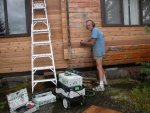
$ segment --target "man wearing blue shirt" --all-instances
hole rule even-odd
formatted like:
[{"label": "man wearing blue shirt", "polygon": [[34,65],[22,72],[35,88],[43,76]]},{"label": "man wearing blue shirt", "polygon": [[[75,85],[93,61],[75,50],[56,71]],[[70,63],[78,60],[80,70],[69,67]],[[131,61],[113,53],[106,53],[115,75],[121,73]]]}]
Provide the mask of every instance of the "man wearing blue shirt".
[{"label": "man wearing blue shirt", "polygon": [[97,68],[99,77],[99,85],[92,89],[95,91],[103,91],[105,90],[104,86],[104,82],[106,85],[107,83],[104,72],[102,65],[102,61],[103,57],[105,54],[105,43],[104,36],[101,30],[96,27],[95,28],[95,23],[91,20],[87,20],[86,23],[86,27],[90,32],[91,30],[91,37],[90,39],[85,41],[81,40],[80,44],[86,46],[92,46],[92,48],[93,56],[96,61]]}]

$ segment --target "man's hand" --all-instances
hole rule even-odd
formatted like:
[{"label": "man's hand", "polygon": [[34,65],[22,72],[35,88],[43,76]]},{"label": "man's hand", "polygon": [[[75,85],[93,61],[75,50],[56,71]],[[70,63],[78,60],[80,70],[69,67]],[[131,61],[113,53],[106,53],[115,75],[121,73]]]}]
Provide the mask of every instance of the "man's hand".
[{"label": "man's hand", "polygon": [[85,41],[81,40],[80,43],[80,45],[84,45],[82,46],[86,45]]}]

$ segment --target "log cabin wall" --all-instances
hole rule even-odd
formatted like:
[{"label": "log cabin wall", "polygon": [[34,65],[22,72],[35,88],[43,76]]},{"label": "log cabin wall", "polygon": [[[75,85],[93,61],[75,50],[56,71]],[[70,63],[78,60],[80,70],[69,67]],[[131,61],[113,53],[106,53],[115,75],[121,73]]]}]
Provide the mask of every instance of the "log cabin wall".
[{"label": "log cabin wall", "polygon": [[144,27],[139,26],[117,27],[103,27],[102,24],[101,4],[100,0],[68,0],[69,2],[69,12],[70,32],[70,37],[71,47],[70,51],[66,46],[64,50],[66,60],[67,58],[70,59],[71,66],[74,67],[87,67],[95,65],[93,61],[91,53],[90,48],[86,48],[80,47],[80,43],[79,45],[80,40],[82,40],[90,38],[90,36],[89,31],[86,30],[84,25],[86,20],[91,19],[96,23],[96,26],[100,28],[103,32],[105,36],[106,44],[106,57],[105,55],[103,64],[105,65],[109,65],[124,64],[133,63],[141,61],[149,61],[150,59],[150,35],[144,32]]},{"label": "log cabin wall", "polygon": [[[5,73],[22,72],[31,71],[31,37],[29,36],[27,37],[14,37],[8,38],[10,37],[4,38],[0,38],[0,63],[1,61],[0,68],[0,73]],[[55,61],[55,64],[57,69],[62,68],[66,68],[68,65],[68,60],[64,60],[64,46],[63,38],[64,40],[67,36],[66,19],[66,2],[63,0],[46,0],[47,5],[47,9],[49,21],[51,26],[51,36],[53,49]],[[63,26],[63,30],[62,28]]]},{"label": "log cabin wall", "polygon": [[[104,59],[104,65],[108,65],[121,64],[131,63],[139,61],[150,61],[150,36],[144,32],[144,27],[102,27],[100,0],[68,0],[68,7],[66,6],[67,0],[46,0],[47,4],[47,8],[49,21],[51,25],[52,41],[53,48],[56,67],[56,69],[60,69],[70,67],[78,68],[83,67],[87,67],[96,66],[92,58],[91,52],[90,48],[86,48],[80,47],[79,41],[90,38],[90,33],[85,28],[84,24],[87,19],[91,19],[95,22],[97,27],[98,27],[104,32],[106,43],[106,55]],[[31,37],[29,36],[27,37],[0,38],[0,73],[5,73],[20,72],[31,71]],[[68,13],[68,18],[67,16]]]},{"label": "log cabin wall", "polygon": [[30,53],[31,49],[31,42],[30,37],[15,37],[13,38],[1,38],[0,41],[0,73],[4,73],[19,72],[27,71],[31,70],[31,51]]}]

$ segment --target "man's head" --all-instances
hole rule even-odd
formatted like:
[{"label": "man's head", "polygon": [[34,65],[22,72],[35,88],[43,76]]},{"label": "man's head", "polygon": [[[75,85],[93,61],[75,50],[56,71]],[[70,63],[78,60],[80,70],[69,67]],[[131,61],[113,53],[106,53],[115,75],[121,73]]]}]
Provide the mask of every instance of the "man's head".
[{"label": "man's head", "polygon": [[86,23],[86,28],[91,31],[95,26],[95,23],[91,20],[87,20]]}]

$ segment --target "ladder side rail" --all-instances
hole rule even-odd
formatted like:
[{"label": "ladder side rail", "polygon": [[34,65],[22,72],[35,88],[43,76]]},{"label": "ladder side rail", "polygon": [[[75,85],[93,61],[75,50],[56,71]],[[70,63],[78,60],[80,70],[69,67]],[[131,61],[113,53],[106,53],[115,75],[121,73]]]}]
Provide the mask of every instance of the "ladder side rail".
[{"label": "ladder side rail", "polygon": [[34,78],[33,65],[33,61],[34,61],[32,56],[33,54],[33,33],[32,32],[33,28],[33,24],[31,24],[31,74],[32,86],[32,93],[33,91]]},{"label": "ladder side rail", "polygon": [[54,71],[54,76],[56,79],[56,85],[57,83],[57,79],[55,66],[54,59],[53,51],[52,47],[51,36],[50,23],[48,26],[49,33],[48,34],[49,39],[51,44],[50,43],[50,48],[52,60],[52,63],[54,68],[53,73]]},{"label": "ladder side rail", "polygon": [[[50,48],[52,60],[52,62],[54,69],[53,69],[55,80],[56,78],[56,83],[57,85],[57,80],[56,71],[55,67],[54,58],[52,47],[51,36],[50,23],[48,21],[47,9],[45,7],[45,13],[47,20],[47,27],[49,32],[48,35],[49,40],[51,44],[50,43]],[[45,5],[46,7],[46,1],[44,0]]]},{"label": "ladder side rail", "polygon": [[34,25],[33,21],[34,15],[34,11],[33,7],[34,3],[33,2],[35,0],[32,0],[32,5],[31,4],[32,8],[32,13],[31,11],[32,17],[31,30],[31,81],[32,87],[31,85],[32,89],[32,93],[34,90],[34,74],[33,70],[34,72],[33,67],[33,61],[34,61],[32,56],[33,54],[33,40],[34,42],[33,31],[32,33],[33,29],[33,23]]},{"label": "ladder side rail", "polygon": [[46,20],[47,18],[46,22],[48,30],[49,30],[49,23],[48,19],[47,10],[46,1],[44,0],[45,8],[44,7],[45,13],[46,18],[45,16]]}]

